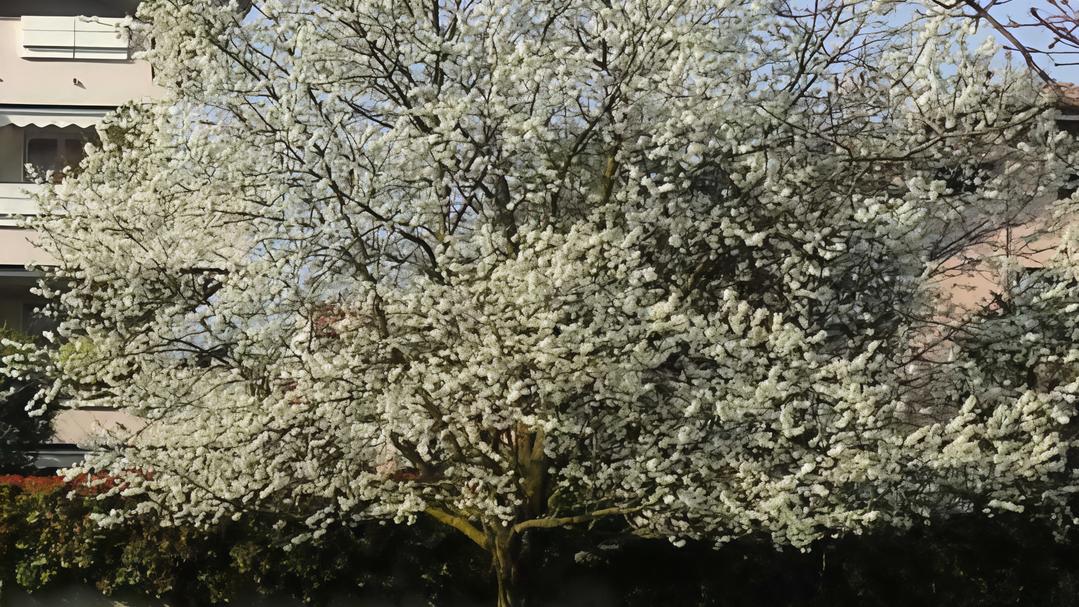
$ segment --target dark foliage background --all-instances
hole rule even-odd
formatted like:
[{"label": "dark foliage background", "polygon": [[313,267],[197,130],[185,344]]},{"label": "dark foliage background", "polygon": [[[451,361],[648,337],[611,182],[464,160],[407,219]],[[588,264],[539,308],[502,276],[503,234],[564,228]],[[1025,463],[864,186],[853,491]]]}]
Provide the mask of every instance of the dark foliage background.
[{"label": "dark foliage background", "polygon": [[[665,541],[633,539],[616,526],[534,535],[526,553],[535,574],[524,582],[531,604],[549,606],[830,606],[946,605],[950,606],[1079,605],[1079,542],[1056,542],[1050,530],[1018,516],[992,519],[977,517],[955,519],[935,526],[822,542],[809,553],[774,549],[767,541],[738,541],[719,550],[697,543],[678,548]],[[252,519],[209,530],[161,526],[157,519],[139,519],[126,526],[102,529],[90,516],[120,505],[117,498],[99,499],[92,491],[48,477],[0,476],[0,575],[6,588],[19,586],[32,592],[72,582],[93,584],[106,593],[137,593],[168,598],[172,605],[242,604],[254,592],[293,596],[313,605],[325,604],[332,596],[376,597],[394,603],[473,606],[491,604],[487,562],[468,542],[423,521],[412,527],[378,526],[336,529],[318,541],[288,548],[291,529],[274,532],[267,521]]]},{"label": "dark foliage background", "polygon": [[[51,423],[53,412],[44,415],[32,416],[27,413],[26,407],[39,386],[29,381],[17,381],[5,376],[0,376],[0,473],[22,472],[27,470],[32,460],[31,451],[38,445],[48,440],[52,433]],[[24,341],[30,339],[24,335],[0,326],[0,340]],[[0,343],[0,358],[13,353],[13,348]]]}]

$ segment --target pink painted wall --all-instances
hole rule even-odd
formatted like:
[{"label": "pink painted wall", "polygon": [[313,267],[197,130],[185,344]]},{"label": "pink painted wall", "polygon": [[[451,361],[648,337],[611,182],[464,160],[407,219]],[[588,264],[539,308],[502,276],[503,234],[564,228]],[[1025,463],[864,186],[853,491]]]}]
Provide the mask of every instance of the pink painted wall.
[{"label": "pink painted wall", "polygon": [[938,282],[942,295],[952,304],[963,310],[976,310],[991,302],[994,294],[1007,293],[1014,277],[1004,268],[1010,265],[1013,269],[1042,267],[1056,251],[1059,241],[1039,220],[1033,220],[1023,225],[1002,230],[986,243],[971,250],[968,256],[947,260],[944,265],[948,273]]}]

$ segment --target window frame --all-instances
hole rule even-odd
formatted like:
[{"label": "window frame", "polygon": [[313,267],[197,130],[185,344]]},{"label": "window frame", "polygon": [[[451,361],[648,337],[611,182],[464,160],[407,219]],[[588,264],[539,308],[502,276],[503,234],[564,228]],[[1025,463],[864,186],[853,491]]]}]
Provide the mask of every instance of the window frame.
[{"label": "window frame", "polygon": [[[30,162],[29,148],[31,141],[45,139],[57,142],[56,152],[58,159],[60,154],[64,152],[67,141],[78,140],[83,148],[89,143],[93,130],[74,126],[62,127],[51,126],[47,127],[29,126],[23,128],[23,139],[21,148],[22,156],[21,160],[23,183],[31,183],[30,176],[27,171],[27,166]],[[66,168],[74,168],[70,164],[56,169],[55,175],[64,176]]]}]

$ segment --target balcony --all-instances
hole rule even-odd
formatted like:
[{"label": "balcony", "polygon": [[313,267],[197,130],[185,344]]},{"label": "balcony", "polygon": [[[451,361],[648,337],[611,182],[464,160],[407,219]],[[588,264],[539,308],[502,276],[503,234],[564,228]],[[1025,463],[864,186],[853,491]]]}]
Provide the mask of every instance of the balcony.
[{"label": "balcony", "polygon": [[[71,124],[71,117],[44,116],[34,119],[47,125],[41,126],[27,120],[27,126],[21,126],[9,115],[10,123],[0,127],[0,228],[16,226],[20,217],[36,214],[39,210],[33,195],[41,191],[41,186],[31,182],[34,174],[40,175],[51,171],[54,178],[77,171],[83,156],[86,142],[96,140],[96,132],[88,127]],[[77,117],[88,121],[99,120],[98,116]],[[57,122],[67,126],[56,126]],[[0,118],[7,116],[1,112]]]},{"label": "balcony", "polygon": [[0,226],[15,226],[20,217],[35,214],[39,211],[36,201],[32,198],[33,194],[40,192],[41,186],[37,184],[27,183],[0,183]]}]

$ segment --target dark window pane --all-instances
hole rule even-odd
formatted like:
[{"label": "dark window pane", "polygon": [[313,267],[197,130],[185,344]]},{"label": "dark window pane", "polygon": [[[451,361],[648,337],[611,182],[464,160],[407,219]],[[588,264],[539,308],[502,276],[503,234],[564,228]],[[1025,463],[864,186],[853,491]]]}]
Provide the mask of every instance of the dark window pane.
[{"label": "dark window pane", "polygon": [[24,334],[35,339],[41,337],[45,331],[52,331],[56,329],[57,324],[53,319],[46,316],[38,311],[42,304],[25,302],[23,305],[23,325],[21,328]]},{"label": "dark window pane", "polygon": [[64,162],[66,166],[76,168],[84,156],[84,142],[80,139],[65,139]]},{"label": "dark window pane", "polygon": [[[60,132],[53,134],[38,134],[28,137],[26,145],[26,163],[31,165],[41,172],[54,171],[53,181],[59,182],[65,174],[74,174],[85,155],[84,148],[86,140],[81,132]],[[65,173],[64,168],[70,168]]]},{"label": "dark window pane", "polygon": [[43,138],[30,139],[27,143],[27,163],[33,166],[40,171],[56,170],[60,167],[57,166],[58,158],[58,143],[57,139]]}]

